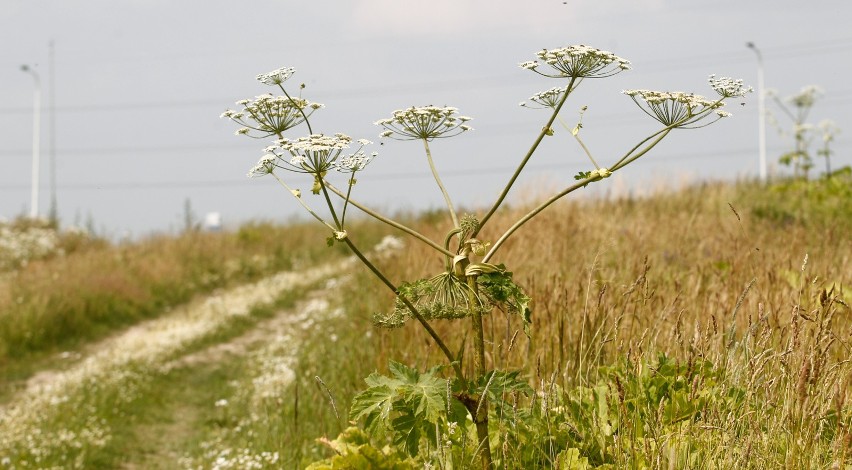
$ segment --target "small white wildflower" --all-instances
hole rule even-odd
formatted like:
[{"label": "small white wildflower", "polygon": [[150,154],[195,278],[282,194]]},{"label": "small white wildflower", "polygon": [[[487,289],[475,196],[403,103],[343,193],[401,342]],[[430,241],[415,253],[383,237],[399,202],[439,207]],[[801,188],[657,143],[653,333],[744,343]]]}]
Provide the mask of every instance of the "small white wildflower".
[{"label": "small white wildflower", "polygon": [[291,67],[283,67],[267,73],[261,74],[256,77],[257,80],[267,85],[279,85],[291,77],[295,72],[295,68]]},{"label": "small white wildflower", "polygon": [[[243,111],[226,110],[220,117],[228,118],[242,126],[246,129],[252,129],[259,134],[258,137],[279,136],[288,130],[304,122],[314,111],[324,106],[301,98],[292,98],[285,96],[274,96],[270,94],[256,96],[253,100],[243,100],[236,102],[243,107]],[[249,136],[249,130],[241,133]]]},{"label": "small white wildflower", "polygon": [[555,49],[543,49],[536,54],[540,60],[553,69],[556,73],[544,73],[537,69],[540,65],[538,60],[529,61],[521,63],[520,67],[551,78],[601,78],[614,75],[622,71],[631,69],[630,62],[610,52],[583,45],[574,45]]},{"label": "small white wildflower", "polygon": [[561,100],[566,89],[565,87],[553,87],[551,89],[537,93],[529,98],[531,103],[527,105],[527,102],[521,102],[521,106],[532,108],[537,108],[541,109],[546,108],[555,109],[558,104]]},{"label": "small white wildflower", "polygon": [[457,116],[457,108],[451,107],[423,106],[421,107],[412,107],[402,110],[395,110],[391,118],[378,120],[373,124],[386,128],[380,135],[384,138],[393,136],[399,140],[432,140],[436,138],[444,138],[451,137],[472,129],[464,123],[473,119],[467,116]]},{"label": "small white wildflower", "polygon": [[227,399],[220,399],[215,402],[215,407],[220,408],[228,406],[229,403]]},{"label": "small white wildflower", "polygon": [[245,135],[249,133],[250,129],[248,127],[244,127],[235,131],[235,135]]},{"label": "small white wildflower", "polygon": [[[666,92],[637,89],[635,90],[624,90],[622,93],[631,97],[636,104],[647,114],[664,125],[673,128],[687,128],[702,127],[708,123],[697,126],[693,125],[710,115],[712,111],[717,111],[726,104],[721,99],[713,101],[697,94],[681,92]],[[717,119],[726,117],[716,112]]]},{"label": "small white wildflower", "polygon": [[745,86],[742,79],[735,79],[727,77],[716,78],[715,73],[709,76],[708,81],[710,85],[718,94],[724,98],[739,97],[744,97],[749,93],[753,92],[753,88],[749,86]]}]

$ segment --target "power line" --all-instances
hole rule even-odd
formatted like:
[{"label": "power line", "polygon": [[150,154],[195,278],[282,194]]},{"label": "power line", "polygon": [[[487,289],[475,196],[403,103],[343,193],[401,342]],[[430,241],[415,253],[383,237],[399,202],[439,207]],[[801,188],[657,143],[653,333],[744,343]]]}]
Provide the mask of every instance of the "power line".
[{"label": "power line", "polygon": [[[59,186],[62,190],[82,191],[168,189],[193,189],[231,187],[246,187],[256,183],[251,178],[242,179],[182,181],[144,182],[113,182],[68,184]],[[739,148],[730,150],[654,155],[650,155],[647,160],[659,161],[692,160],[704,158],[711,156],[718,159],[731,159],[755,153],[755,148]],[[362,176],[361,180],[378,181],[412,179],[427,179],[432,178],[432,174],[427,170],[390,173],[383,173]],[[513,166],[497,166],[486,169],[465,169],[443,172],[441,178],[451,178],[477,175],[498,174],[508,174],[516,168]],[[590,165],[586,163],[569,162],[555,163],[528,164],[526,168],[532,171],[545,171],[557,169],[563,169],[571,171],[588,169]],[[0,191],[17,191],[30,187],[25,185],[0,185]]]},{"label": "power line", "polygon": [[[343,99],[354,97],[361,98],[373,96],[386,96],[390,94],[405,92],[410,90],[429,91],[478,89],[504,86],[510,81],[518,77],[517,73],[437,81],[413,84],[372,86],[339,91],[324,94],[324,98]],[[231,97],[218,99],[175,100],[129,103],[72,105],[56,106],[57,112],[79,112],[120,111],[138,109],[173,109],[217,106],[217,109],[223,108],[234,99]],[[663,72],[675,70],[685,70],[706,65],[708,61],[726,59],[730,63],[746,63],[754,60],[748,54],[737,52],[735,53],[717,53],[651,61],[643,63],[643,67],[650,65],[653,72]],[[838,50],[852,49],[852,37],[831,41],[821,41],[791,45],[765,48],[765,52],[784,51],[777,59],[786,59],[834,53]],[[22,107],[0,108],[0,115],[30,113],[32,108]],[[668,63],[675,66],[665,67]]]}]

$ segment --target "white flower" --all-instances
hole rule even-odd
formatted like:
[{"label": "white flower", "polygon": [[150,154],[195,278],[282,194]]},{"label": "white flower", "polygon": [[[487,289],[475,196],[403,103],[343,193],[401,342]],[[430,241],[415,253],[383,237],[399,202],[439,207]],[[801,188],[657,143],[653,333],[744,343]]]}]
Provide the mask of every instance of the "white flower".
[{"label": "white flower", "polygon": [[[529,98],[530,104],[521,101],[520,106],[534,108],[548,108],[555,109],[562,97],[566,89],[565,87],[553,87],[548,90],[537,93]],[[535,107],[531,105],[535,103]]]},{"label": "white flower", "polygon": [[753,88],[749,86],[745,86],[742,79],[735,79],[727,77],[716,78],[715,73],[709,76],[708,81],[710,85],[718,94],[724,98],[739,97],[743,97],[749,93],[753,92]]},{"label": "white flower", "polygon": [[274,154],[267,154],[260,159],[255,166],[250,169],[247,175],[249,177],[254,177],[266,175],[272,173],[276,167],[275,161],[278,157]]},{"label": "white flower", "polygon": [[374,124],[387,129],[381,133],[381,137],[392,137],[401,140],[428,140],[451,137],[473,129],[463,123],[473,120],[467,116],[456,116],[457,108],[451,107],[439,107],[431,106],[413,107],[402,110],[395,110],[391,118],[378,120]]},{"label": "white flower", "polygon": [[574,45],[550,50],[544,49],[536,53],[539,59],[556,72],[554,73],[543,73],[538,69],[541,65],[538,60],[523,62],[519,67],[553,78],[599,78],[611,76],[625,70],[630,70],[630,62],[610,52],[583,45]]},{"label": "white flower", "polygon": [[697,94],[681,92],[666,92],[638,89],[636,90],[625,90],[621,93],[630,96],[637,105],[647,114],[667,127],[678,128],[689,128],[702,127],[708,123],[698,126],[693,126],[699,121],[707,117],[713,110],[718,118],[726,117],[727,113],[719,113],[718,110],[725,104],[721,99],[714,101]]},{"label": "white flower", "polygon": [[226,399],[220,399],[215,402],[215,407],[219,408],[228,406],[228,400]]},{"label": "white flower", "polygon": [[256,79],[261,82],[267,85],[279,85],[291,77],[295,72],[295,68],[291,67],[283,67],[267,73],[257,75]]},{"label": "white flower", "polygon": [[823,93],[823,89],[815,85],[809,85],[802,88],[798,94],[788,97],[787,100],[795,106],[799,108],[807,108],[812,107],[815,102]]},{"label": "white flower", "polygon": [[242,111],[226,110],[220,117],[228,118],[242,126],[237,135],[250,135],[256,133],[255,137],[279,136],[289,129],[300,124],[316,110],[325,106],[300,98],[290,98],[286,96],[274,96],[270,94],[256,96],[253,100],[242,100],[236,103],[244,107]]}]

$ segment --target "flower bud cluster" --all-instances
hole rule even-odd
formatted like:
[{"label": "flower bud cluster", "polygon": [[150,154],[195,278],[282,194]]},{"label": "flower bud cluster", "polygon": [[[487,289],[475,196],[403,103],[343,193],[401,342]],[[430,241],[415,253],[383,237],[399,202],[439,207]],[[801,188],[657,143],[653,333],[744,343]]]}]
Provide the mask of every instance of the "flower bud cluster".
[{"label": "flower bud cluster", "polygon": [[236,131],[236,135],[248,135],[253,137],[260,138],[276,135],[280,136],[287,130],[300,124],[316,110],[324,107],[323,104],[311,102],[301,98],[291,98],[284,96],[274,96],[270,94],[256,96],[253,100],[247,99],[241,100],[236,103],[244,108],[240,111],[228,110],[222,113],[220,117],[230,119],[243,127]]},{"label": "flower bud cluster", "polygon": [[[550,50],[544,49],[536,53],[538,60],[523,62],[518,66],[552,78],[600,78],[614,75],[622,71],[631,69],[630,62],[608,51],[603,50],[583,45],[574,45]],[[539,70],[544,64],[555,71],[546,73]]]},{"label": "flower bud cluster", "polygon": [[402,110],[393,111],[393,117],[379,120],[373,124],[383,127],[385,131],[380,134],[383,138],[388,137],[400,140],[428,140],[451,137],[473,129],[465,123],[473,119],[466,116],[457,116],[457,108],[451,107],[425,106],[421,107],[412,107]]}]

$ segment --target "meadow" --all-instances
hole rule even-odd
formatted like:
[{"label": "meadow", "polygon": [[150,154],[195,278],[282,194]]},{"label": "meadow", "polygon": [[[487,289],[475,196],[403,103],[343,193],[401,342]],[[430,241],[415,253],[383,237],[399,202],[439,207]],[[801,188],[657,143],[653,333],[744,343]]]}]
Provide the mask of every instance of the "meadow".
[{"label": "meadow", "polygon": [[[529,336],[518,316],[496,310],[484,318],[487,369],[508,371],[485,386],[491,401],[491,448],[497,468],[750,468],[852,468],[852,291],[852,176],[841,170],[833,178],[810,181],[711,183],[640,197],[561,201],[524,227],[504,247],[501,260],[532,299]],[[393,330],[373,327],[373,314],[392,310],[395,297],[366,269],[350,261],[344,245],[326,246],[327,230],[319,225],[257,223],[230,233],[187,233],[116,244],[77,233],[57,235],[56,248],[9,261],[0,280],[0,468],[427,468],[458,469],[478,466],[471,423],[405,438],[376,432],[352,410],[372,373],[397,374],[438,383],[452,374],[445,368],[429,369],[446,361],[428,334],[412,323]],[[349,231],[378,267],[396,282],[421,278],[443,268],[426,262],[429,246],[385,237],[394,231],[371,220],[358,220]],[[450,320],[433,320],[433,326],[461,358],[473,356],[471,331]],[[433,239],[441,239],[447,227],[443,212],[405,216],[414,229]],[[529,208],[517,204],[496,214],[479,239],[491,240]]]}]

